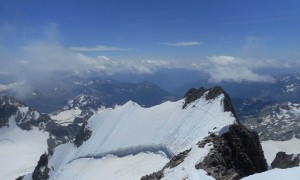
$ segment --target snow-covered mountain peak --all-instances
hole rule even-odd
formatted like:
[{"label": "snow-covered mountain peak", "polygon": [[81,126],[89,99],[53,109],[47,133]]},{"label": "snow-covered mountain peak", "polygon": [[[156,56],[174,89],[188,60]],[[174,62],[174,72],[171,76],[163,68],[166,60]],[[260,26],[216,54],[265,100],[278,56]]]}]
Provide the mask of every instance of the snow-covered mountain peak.
[{"label": "snow-covered mountain peak", "polygon": [[0,118],[0,127],[3,126],[9,126],[9,118],[14,115],[15,117],[15,121],[19,127],[23,129],[30,130],[31,128],[31,124],[34,124],[34,121],[37,121],[40,116],[40,114],[35,110],[18,101],[14,98],[5,96],[0,96],[0,110],[3,114]]},{"label": "snow-covered mountain peak", "polygon": [[[24,177],[41,178],[46,177],[50,179],[92,179],[99,177],[106,179],[151,179],[152,176],[169,179],[176,177],[191,179],[198,177],[205,179],[213,179],[206,172],[210,173],[214,178],[221,177],[241,177],[266,170],[267,166],[259,142],[257,133],[249,131],[238,122],[231,104],[230,97],[221,87],[215,87],[207,90],[203,88],[190,90],[183,99],[173,102],[168,101],[158,105],[146,108],[132,101],[113,108],[108,108],[95,114],[83,124],[73,143],[71,142],[60,145],[54,151],[46,160],[42,167],[37,166],[33,174]],[[211,158],[218,157],[216,161],[223,169],[216,173]],[[153,175],[147,175],[159,171]]]},{"label": "snow-covered mountain peak", "polygon": [[[93,115],[82,127],[75,140],[77,147],[70,143],[64,144],[57,147],[54,152],[53,156],[50,157],[49,164],[55,170],[50,172],[50,178],[58,179],[63,176],[61,172],[67,166],[71,165],[87,158],[95,158],[99,159],[104,158],[110,155],[121,157],[127,156],[131,154],[136,155],[147,152],[153,154],[163,154],[163,162],[166,162],[165,158],[169,158],[196,145],[198,142],[212,133],[219,134],[219,132],[224,133],[224,128],[237,123],[234,113],[225,109],[227,95],[223,93],[223,90],[219,88],[214,88],[204,91],[203,96],[198,96],[191,101],[188,100],[189,95],[179,101],[173,102],[168,101],[158,105],[147,108],[143,107],[132,101],[129,101],[123,105],[107,109],[99,113]],[[146,171],[139,175],[146,175]],[[157,165],[158,169],[162,165]],[[185,108],[182,107],[186,104]]]},{"label": "snow-covered mountain peak", "polygon": [[74,98],[69,100],[67,104],[64,108],[64,110],[77,109],[75,108],[84,109],[88,109],[95,110],[95,111],[103,104],[101,100],[98,98],[84,94],[80,94]]}]

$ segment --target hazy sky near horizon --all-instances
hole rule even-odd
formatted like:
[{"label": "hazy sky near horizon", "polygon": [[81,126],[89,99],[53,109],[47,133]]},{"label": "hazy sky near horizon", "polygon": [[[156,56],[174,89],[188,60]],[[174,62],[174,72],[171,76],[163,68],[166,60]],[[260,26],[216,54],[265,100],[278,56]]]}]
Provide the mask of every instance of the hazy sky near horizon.
[{"label": "hazy sky near horizon", "polygon": [[182,68],[202,71],[210,75],[210,81],[217,82],[224,81],[267,81],[271,83],[272,79],[267,73],[261,73],[259,69],[297,69],[300,64],[300,1],[294,0],[281,1],[277,0],[186,0],[106,0],[91,0],[87,1],[79,0],[70,1],[56,0],[25,0],[0,0],[0,64],[0,75],[22,74],[53,73],[57,71],[67,71],[78,73],[85,71],[98,71],[106,74],[125,73],[154,73],[157,69],[172,68]]}]

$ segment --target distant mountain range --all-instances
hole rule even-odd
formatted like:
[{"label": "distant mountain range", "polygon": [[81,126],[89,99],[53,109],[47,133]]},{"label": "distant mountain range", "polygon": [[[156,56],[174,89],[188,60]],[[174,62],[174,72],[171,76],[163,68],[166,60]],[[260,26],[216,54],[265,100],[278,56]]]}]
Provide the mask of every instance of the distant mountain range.
[{"label": "distant mountain range", "polygon": [[[60,104],[61,109],[47,114],[43,114],[12,97],[0,96],[0,152],[10,152],[3,155],[1,161],[6,162],[13,165],[1,170],[2,178],[12,178],[29,173],[25,178],[42,179],[64,179],[71,176],[82,177],[88,175],[93,178],[98,172],[108,178],[115,177],[115,170],[122,173],[122,178],[129,174],[144,179],[159,179],[163,177],[182,177],[187,173],[193,176],[200,173],[202,179],[208,179],[212,176],[217,179],[240,178],[258,172],[266,171],[267,167],[258,139],[263,140],[262,144],[269,164],[271,163],[279,149],[275,150],[266,145],[267,140],[289,140],[294,137],[299,139],[299,127],[300,105],[295,103],[287,103],[275,104],[271,101],[255,97],[244,99],[240,102],[239,117],[235,112],[228,94],[220,86],[210,89],[201,88],[197,89],[193,88],[184,94],[184,99],[174,102],[168,102],[148,108],[139,105],[130,100],[126,104],[108,107],[104,100],[97,97],[97,93],[79,94],[73,98],[67,99],[64,104]],[[99,81],[72,81],[73,84],[86,87],[87,92],[92,92],[94,84],[99,88],[100,84],[108,88],[117,87],[115,93],[121,89],[119,83],[111,80]],[[140,84],[140,91],[147,89],[157,91],[151,83],[145,82]],[[18,161],[14,161],[17,153],[30,158],[26,161],[21,156]],[[78,167],[90,167],[79,174]],[[250,129],[257,131],[258,135],[242,126],[241,122]],[[42,154],[37,166],[35,166],[40,154]],[[202,159],[196,162],[194,157]],[[145,162],[149,166],[144,166],[141,162]],[[103,167],[104,169],[97,169],[93,167]],[[32,96],[37,97],[37,91]],[[189,172],[181,171],[186,168]],[[32,146],[37,151],[32,151]],[[238,156],[234,153],[240,152]],[[297,142],[294,138],[292,142]],[[209,172],[209,177],[205,172]]]},{"label": "distant mountain range", "polygon": [[242,177],[267,170],[267,164],[263,154],[262,148],[259,142],[257,133],[249,131],[239,123],[232,108],[230,97],[222,88],[217,87],[210,89],[192,89],[185,94],[185,98],[174,102],[167,102],[149,108],[145,108],[131,101],[119,107],[107,109],[93,116],[83,124],[74,141],[60,145],[51,154],[45,153],[41,156],[33,172],[19,179],[94,179],[98,177],[105,179],[159,179],[163,178],[174,179],[183,179],[187,177],[205,179],[233,179]]},{"label": "distant mountain range", "polygon": [[28,83],[9,90],[3,91],[0,94],[15,97],[41,112],[49,113],[63,109],[70,99],[74,99],[80,95],[84,95],[96,98],[98,99],[97,105],[101,105],[107,107],[111,107],[115,105],[121,105],[125,103],[129,100],[135,101],[136,102],[143,106],[148,107],[155,105],[168,100],[175,100],[177,97],[159,87],[153,83],[145,81],[140,83],[127,83],[121,82],[111,79],[86,78],[72,77],[66,78],[56,78],[49,81],[29,81]]}]

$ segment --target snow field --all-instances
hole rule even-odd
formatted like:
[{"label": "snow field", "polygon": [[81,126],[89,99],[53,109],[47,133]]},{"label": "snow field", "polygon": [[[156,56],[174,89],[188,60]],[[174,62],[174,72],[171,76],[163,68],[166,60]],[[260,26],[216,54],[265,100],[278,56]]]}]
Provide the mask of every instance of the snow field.
[{"label": "snow field", "polygon": [[73,122],[75,118],[79,116],[81,114],[81,110],[78,108],[74,108],[76,109],[66,110],[61,112],[56,115],[51,116],[51,119],[55,120],[58,123],[63,126],[67,126]]},{"label": "snow field", "polygon": [[294,137],[293,139],[286,141],[275,141],[271,140],[267,141],[262,141],[261,144],[264,151],[264,154],[268,164],[270,165],[275,158],[277,153],[281,151],[285,152],[288,154],[299,154],[300,152],[300,139],[298,139]]},{"label": "snow field", "polygon": [[161,179],[164,180],[185,179],[194,180],[200,179],[203,180],[213,180],[214,178],[210,176],[207,175],[207,172],[201,169],[197,170],[195,167],[196,164],[202,161],[203,161],[204,157],[208,154],[210,150],[213,146],[212,143],[207,143],[204,148],[200,148],[199,149],[197,145],[194,145],[189,153],[182,163],[175,167],[171,169],[169,168],[164,171],[164,177]]},{"label": "snow field", "polygon": [[40,157],[43,153],[47,152],[47,140],[50,135],[46,132],[40,132],[37,128],[33,128],[33,130],[29,131],[25,131],[21,129],[16,125],[15,120],[15,116],[12,116],[9,120],[9,128],[3,126],[0,130],[0,179],[2,180],[11,179],[15,179],[20,176],[25,174],[32,173]]},{"label": "snow field", "polygon": [[[62,177],[65,171],[69,168],[76,173],[76,168],[80,167],[80,163],[85,163],[87,157],[105,157],[113,152],[115,153],[123,149],[127,149],[127,151],[139,149],[141,147],[161,147],[168,150],[167,154],[176,154],[190,148],[205,137],[211,132],[217,133],[225,127],[236,122],[231,112],[224,112],[223,101],[225,95],[221,95],[213,100],[207,101],[204,96],[188,105],[186,109],[181,109],[185,100],[180,100],[176,102],[168,102],[149,108],[144,108],[131,101],[128,102],[122,106],[119,106],[114,109],[107,109],[91,117],[88,121],[87,127],[92,131],[92,136],[78,148],[69,143],[58,146],[54,151],[54,155],[50,158],[49,167],[55,169],[50,174],[50,178],[57,177]],[[105,166],[98,166],[100,171]],[[149,172],[144,171],[143,176]],[[74,165],[74,163],[79,163],[79,165]],[[135,171],[133,168],[129,171]],[[136,154],[134,157],[138,157]]]},{"label": "snow field", "polygon": [[75,160],[68,164],[57,174],[52,178],[58,180],[65,180],[88,179],[94,179],[117,180],[123,180],[127,179],[134,180],[139,180],[143,176],[159,170],[163,168],[163,167],[169,160],[167,157],[160,154],[146,153],[140,153],[136,155],[131,155],[123,157],[118,157],[109,155],[100,159],[87,158],[83,158]]}]

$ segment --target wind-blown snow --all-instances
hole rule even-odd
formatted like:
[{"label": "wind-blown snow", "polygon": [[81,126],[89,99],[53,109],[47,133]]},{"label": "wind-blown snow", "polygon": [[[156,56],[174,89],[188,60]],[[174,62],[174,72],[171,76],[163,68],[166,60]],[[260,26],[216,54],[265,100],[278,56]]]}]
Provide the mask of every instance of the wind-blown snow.
[{"label": "wind-blown snow", "polygon": [[[173,102],[168,102],[149,108],[144,108],[131,101],[122,106],[117,107],[114,109],[105,109],[102,113],[94,115],[89,119],[87,127],[92,131],[92,136],[77,149],[74,145],[69,143],[59,146],[55,149],[54,153],[49,162],[49,167],[53,167],[55,171],[51,171],[50,177],[60,177],[59,174],[64,173],[65,167],[81,159],[90,158],[101,158],[113,152],[118,155],[118,151],[126,149],[129,153],[131,149],[144,151],[146,147],[160,147],[167,150],[169,154],[176,154],[190,148],[205,137],[211,132],[218,133],[222,128],[227,126],[236,122],[234,117],[231,112],[224,112],[223,100],[225,99],[223,94],[214,99],[207,101],[204,96],[188,105],[186,109],[182,109],[184,100]],[[147,171],[142,174],[147,174]]]},{"label": "wind-blown snow", "polygon": [[15,120],[15,116],[12,116],[9,120],[9,127],[4,127],[0,128],[0,179],[3,180],[15,179],[19,176],[30,173],[33,171],[39,159],[40,155],[47,151],[47,140],[50,135],[46,132],[40,132],[37,128],[33,127],[33,129],[29,131],[22,130],[16,125]]},{"label": "wind-blown snow", "polygon": [[300,176],[300,167],[293,167],[295,168],[281,169],[275,169],[267,171],[262,173],[258,173],[247,177],[243,178],[243,180],[299,180]]},{"label": "wind-blown snow", "polygon": [[298,139],[294,137],[293,139],[286,141],[275,141],[271,140],[267,141],[262,141],[261,143],[264,153],[266,159],[269,165],[270,165],[275,158],[277,153],[281,151],[285,152],[288,154],[299,154],[300,152],[300,139]]}]

